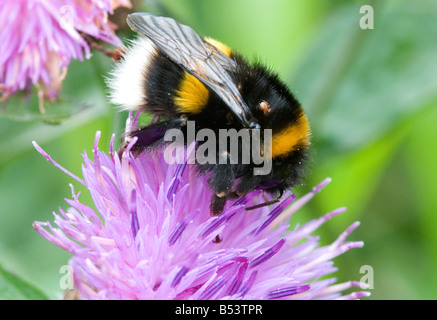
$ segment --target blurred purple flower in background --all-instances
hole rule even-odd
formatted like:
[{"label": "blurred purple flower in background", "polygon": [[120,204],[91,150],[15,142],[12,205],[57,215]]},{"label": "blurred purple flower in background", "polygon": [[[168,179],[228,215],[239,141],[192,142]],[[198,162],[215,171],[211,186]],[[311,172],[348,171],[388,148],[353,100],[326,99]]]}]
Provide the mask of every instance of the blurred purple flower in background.
[{"label": "blurred purple flower in background", "polygon": [[[336,299],[353,299],[369,295],[367,291],[342,292],[352,287],[365,288],[365,284],[354,281],[336,284],[337,279],[327,276],[338,270],[333,265],[332,259],[353,248],[362,246],[363,242],[349,242],[345,239],[359,224],[354,223],[330,245],[321,246],[317,237],[311,234],[332,217],[343,212],[343,207],[291,230],[287,220],[330,181],[326,180],[298,201],[292,193],[285,194],[282,202],[271,208],[265,207],[250,211],[244,210],[245,206],[259,203],[264,195],[256,190],[226,207],[219,217],[211,217],[209,213],[210,190],[206,179],[197,175],[193,166],[181,164],[166,164],[162,152],[144,153],[135,158],[129,151],[135,141],[135,137],[120,157],[114,152],[112,139],[109,155],[98,150],[99,132],[95,140],[93,162],[85,152],[82,169],[83,179],[72,174],[55,162],[34,142],[36,149],[47,159],[86,187],[91,194],[96,210],[81,203],[73,188],[73,199],[66,200],[71,208],[66,211],[59,209],[60,214],[54,213],[56,228],[49,222],[35,222],[34,227],[45,238],[73,255],[69,263],[73,272],[75,286],[83,299]],[[128,131],[136,127],[136,120],[129,117]]]},{"label": "blurred purple flower in background", "polygon": [[33,85],[37,87],[40,101],[40,110],[44,112],[43,99],[53,101],[57,98],[71,58],[82,60],[90,57],[90,47],[84,36],[89,36],[117,46],[122,44],[114,33],[116,26],[108,21],[108,14],[112,13],[115,8],[121,5],[130,6],[130,2],[125,0],[1,0],[0,4],[0,84],[1,100],[5,101],[12,95],[18,91],[31,89]]}]

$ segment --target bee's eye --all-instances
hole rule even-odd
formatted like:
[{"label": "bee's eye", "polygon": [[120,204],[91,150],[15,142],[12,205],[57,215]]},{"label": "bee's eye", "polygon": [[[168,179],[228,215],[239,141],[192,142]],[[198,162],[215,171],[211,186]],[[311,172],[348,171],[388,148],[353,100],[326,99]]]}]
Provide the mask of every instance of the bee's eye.
[{"label": "bee's eye", "polygon": [[264,100],[260,102],[259,107],[260,109],[264,114],[265,115],[269,113],[271,111],[269,103],[266,101]]}]

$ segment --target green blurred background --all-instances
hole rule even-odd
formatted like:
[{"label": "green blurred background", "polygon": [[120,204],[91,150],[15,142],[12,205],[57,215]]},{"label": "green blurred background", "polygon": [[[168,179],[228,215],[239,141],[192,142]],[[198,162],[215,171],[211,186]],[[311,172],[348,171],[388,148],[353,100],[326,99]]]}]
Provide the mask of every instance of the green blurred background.
[{"label": "green blurred background", "polygon": [[[340,282],[361,279],[360,266],[369,265],[374,269],[374,279],[371,299],[437,299],[437,198],[435,194],[437,177],[436,161],[437,149],[437,1],[423,0],[418,3],[407,0],[352,1],[328,0],[140,0],[136,11],[149,11],[172,17],[193,27],[198,33],[219,39],[251,60],[259,58],[277,70],[303,104],[312,125],[313,137],[313,161],[305,185],[295,190],[300,196],[326,177],[331,177],[334,181],[314,198],[307,207],[292,218],[291,225],[307,221],[342,206],[349,207],[347,212],[331,220],[318,230],[322,244],[329,244],[354,221],[361,220],[361,225],[348,239],[365,241],[365,247],[350,251],[334,260],[339,270],[335,275]],[[102,131],[100,149],[107,151],[112,132],[119,136],[123,128],[126,114],[117,112],[107,101],[104,78],[113,63],[97,51],[88,62],[73,61],[64,84],[64,99],[57,105],[47,105],[47,115],[38,115],[35,97],[28,106],[13,99],[0,116],[0,264],[19,277],[14,280],[0,267],[0,299],[21,296],[3,283],[25,280],[41,290],[36,295],[60,298],[60,267],[68,262],[69,255],[42,238],[32,227],[32,221],[53,221],[52,212],[68,206],[63,199],[71,197],[69,182],[82,192],[81,201],[91,204],[90,197],[83,188],[49,163],[33,149],[31,141],[35,140],[58,162],[77,175],[81,175],[82,153],[86,150],[90,155],[96,131]],[[374,29],[361,30],[361,5],[372,5],[374,9]],[[122,28],[119,36],[126,40],[134,35]]]}]

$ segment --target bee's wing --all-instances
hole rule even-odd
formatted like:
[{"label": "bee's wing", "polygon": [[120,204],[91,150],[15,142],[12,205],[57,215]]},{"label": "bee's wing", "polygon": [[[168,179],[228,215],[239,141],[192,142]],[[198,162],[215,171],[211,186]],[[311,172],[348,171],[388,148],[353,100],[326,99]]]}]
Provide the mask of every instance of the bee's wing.
[{"label": "bee's wing", "polygon": [[244,127],[249,128],[257,127],[257,123],[253,118],[248,107],[244,101],[234,83],[226,70],[235,70],[236,66],[235,61],[224,54],[224,53],[205,41],[193,30],[189,27],[178,23],[174,20],[170,18],[158,16],[147,13],[135,13],[128,15],[127,20],[129,25],[133,30],[142,34],[147,37],[172,60],[198,79],[212,90],[228,105],[231,110],[240,121]]}]

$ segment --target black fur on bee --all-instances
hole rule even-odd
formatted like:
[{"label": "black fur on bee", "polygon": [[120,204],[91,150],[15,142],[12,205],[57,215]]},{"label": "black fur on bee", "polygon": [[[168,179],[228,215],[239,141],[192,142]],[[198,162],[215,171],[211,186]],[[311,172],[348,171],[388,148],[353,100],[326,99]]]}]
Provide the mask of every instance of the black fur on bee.
[{"label": "black fur on bee", "polygon": [[[254,170],[259,166],[253,162],[233,161],[230,149],[220,150],[217,144],[216,155],[206,154],[215,157],[215,162],[202,164],[196,163],[198,174],[209,175],[209,185],[213,192],[210,209],[212,215],[218,215],[223,211],[228,200],[238,198],[256,189],[261,189],[273,195],[273,200],[246,209],[254,209],[278,201],[285,190],[299,183],[306,168],[310,138],[310,130],[306,115],[295,97],[274,72],[259,63],[249,63],[240,55],[216,40],[201,37],[190,28],[171,19],[146,13],[136,13],[128,16],[128,22],[132,29],[145,37],[135,41],[115,68],[110,82],[112,101],[125,109],[146,111],[164,120],[127,134],[138,139],[132,150],[135,155],[165,144],[164,136],[168,129],[178,129],[187,137],[187,121],[193,121],[196,133],[207,127],[219,136],[220,130],[260,130],[262,138],[264,129],[270,129],[272,134],[271,149],[271,172],[263,175],[255,175]],[[238,143],[238,158],[243,155],[245,145]],[[195,148],[200,148],[204,142],[198,140]],[[188,141],[184,139],[185,146]]]}]

